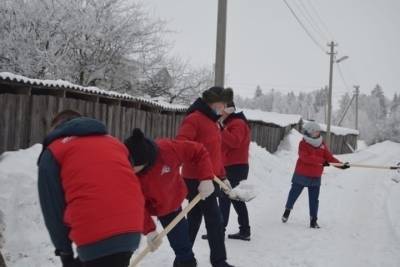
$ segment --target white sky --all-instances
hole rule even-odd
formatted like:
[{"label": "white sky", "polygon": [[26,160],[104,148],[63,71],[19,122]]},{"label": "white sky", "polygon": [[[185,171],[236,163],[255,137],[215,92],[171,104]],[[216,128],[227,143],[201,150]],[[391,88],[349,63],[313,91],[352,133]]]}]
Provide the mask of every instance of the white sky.
[{"label": "white sky", "polygon": [[[258,83],[266,91],[272,88],[285,92],[292,90],[296,92],[320,88],[328,83],[329,56],[323,53],[309,38],[294,18],[282,0],[228,0],[228,26],[226,67],[227,79],[226,85],[234,88],[236,93],[246,96],[252,96]],[[344,92],[352,90],[352,85],[357,84],[361,85],[361,92],[368,92],[378,83],[382,85],[389,98],[396,92],[400,92],[400,17],[400,0],[288,0],[303,21],[305,17],[301,12],[303,4],[318,23],[317,17],[313,11],[313,6],[338,43],[338,57],[349,55],[349,59],[340,63],[349,87],[345,87],[335,67],[334,95],[337,99]],[[169,29],[175,32],[168,36],[169,40],[174,42],[173,53],[187,59],[195,66],[210,66],[214,64],[216,32],[217,0],[146,0],[145,2],[155,15],[169,22]],[[314,35],[325,48],[329,39],[321,37],[314,30]],[[318,27],[323,27],[320,22]]]}]

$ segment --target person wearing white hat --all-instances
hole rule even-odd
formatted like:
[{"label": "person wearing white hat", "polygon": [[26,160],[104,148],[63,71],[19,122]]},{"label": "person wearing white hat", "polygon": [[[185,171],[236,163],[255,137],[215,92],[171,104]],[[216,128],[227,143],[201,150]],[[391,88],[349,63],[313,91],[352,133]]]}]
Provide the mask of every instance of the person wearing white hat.
[{"label": "person wearing white hat", "polygon": [[[320,228],[317,222],[318,217],[319,197],[321,182],[321,178],[324,167],[329,166],[329,163],[342,163],[332,155],[328,148],[324,143],[322,138],[320,125],[316,122],[310,121],[305,124],[303,128],[303,139],[299,145],[298,158],[294,174],[292,180],[292,184],[286,204],[284,213],[282,217],[282,222],[286,223],[296,201],[305,187],[308,187],[309,198],[310,220],[310,228]],[[340,169],[346,169],[350,167],[347,161]]]}]

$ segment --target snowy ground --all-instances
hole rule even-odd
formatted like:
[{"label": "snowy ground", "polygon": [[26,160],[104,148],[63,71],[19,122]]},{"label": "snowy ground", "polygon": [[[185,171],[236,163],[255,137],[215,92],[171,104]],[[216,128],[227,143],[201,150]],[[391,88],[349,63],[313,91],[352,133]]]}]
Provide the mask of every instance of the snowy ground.
[{"label": "snowy ground", "polygon": [[[280,219],[289,188],[300,136],[297,132],[293,132],[283,143],[279,151],[274,156],[252,143],[251,150],[251,162],[250,181],[257,186],[260,195],[249,204],[253,236],[251,242],[226,240],[229,262],[239,267],[266,266],[304,266],[309,267],[350,266],[354,267],[383,266],[400,267],[400,185],[390,180],[396,175],[392,171],[353,169],[345,171],[329,168],[324,175],[320,201],[320,230],[312,230],[308,228],[308,205],[306,192],[299,198],[288,224],[281,224]],[[35,160],[41,148],[37,145],[28,150],[2,154],[0,158],[0,209],[5,215],[6,224],[4,253],[10,266],[33,267],[43,267],[58,266],[52,256],[53,250],[43,224],[38,205],[37,197]],[[400,160],[400,144],[385,142],[361,150],[351,155],[339,156],[341,159],[355,163],[392,165]],[[171,266],[173,257],[167,241],[160,250],[146,258],[141,266],[146,267],[154,267]],[[208,242],[198,239],[194,248],[200,266],[208,266]],[[227,233],[236,232],[237,225],[234,212]],[[203,227],[200,233],[206,233]]]}]

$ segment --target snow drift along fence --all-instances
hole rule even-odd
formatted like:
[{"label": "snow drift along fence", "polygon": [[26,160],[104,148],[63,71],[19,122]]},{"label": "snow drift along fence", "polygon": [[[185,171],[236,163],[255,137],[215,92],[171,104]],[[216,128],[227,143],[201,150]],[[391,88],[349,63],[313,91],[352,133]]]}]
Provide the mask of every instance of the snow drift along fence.
[{"label": "snow drift along fence", "polygon": [[[65,109],[74,109],[87,116],[96,118],[105,123],[110,133],[123,140],[134,127],[140,127],[149,137],[174,137],[179,126],[185,114],[184,108],[159,103],[115,93],[108,93],[94,89],[87,89],[69,84],[47,81],[43,81],[20,78],[16,79],[0,75],[0,152],[26,148],[34,144],[42,142],[50,126],[51,120],[56,113]],[[252,140],[272,153],[276,151],[282,139],[294,127],[299,128],[299,123],[283,127],[270,123],[259,121],[250,121],[252,132]]]}]

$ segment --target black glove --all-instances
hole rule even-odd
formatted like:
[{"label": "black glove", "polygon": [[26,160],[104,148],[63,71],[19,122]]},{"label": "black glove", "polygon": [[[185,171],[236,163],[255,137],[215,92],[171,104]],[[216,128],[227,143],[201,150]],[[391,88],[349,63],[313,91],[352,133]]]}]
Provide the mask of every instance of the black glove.
[{"label": "black glove", "polygon": [[350,163],[348,162],[347,162],[343,163],[343,165],[339,168],[344,170],[350,168]]},{"label": "black glove", "polygon": [[83,266],[78,258],[74,258],[73,254],[65,254],[61,252],[56,251],[56,255],[59,256],[62,263],[62,267],[81,267]]},{"label": "black glove", "polygon": [[329,162],[327,161],[326,160],[323,164],[324,167],[326,167],[330,166]]}]

